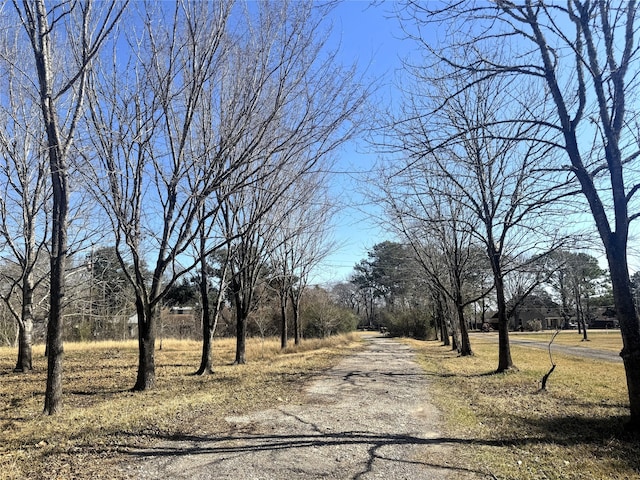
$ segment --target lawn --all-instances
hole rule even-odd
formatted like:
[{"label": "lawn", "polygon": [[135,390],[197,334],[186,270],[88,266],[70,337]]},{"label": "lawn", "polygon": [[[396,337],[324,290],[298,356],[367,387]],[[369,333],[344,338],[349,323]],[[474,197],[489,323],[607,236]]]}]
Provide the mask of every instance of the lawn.
[{"label": "lawn", "polygon": [[[434,380],[432,398],[443,413],[445,421],[443,436],[451,437],[456,454],[449,461],[456,469],[484,474],[485,478],[508,479],[640,479],[640,436],[625,432],[624,424],[629,412],[624,370],[621,363],[598,361],[553,353],[557,367],[549,379],[546,391],[540,392],[540,380],[550,367],[548,352],[541,350],[512,345],[512,356],[518,371],[494,374],[497,364],[497,344],[488,336],[473,336],[472,342],[474,357],[459,357],[437,342],[409,341],[418,351],[421,364]],[[602,349],[621,349],[620,333],[595,332],[590,335],[591,342],[581,342],[577,332],[562,332],[555,341],[562,344]],[[522,335],[532,340],[549,341],[551,333]]]},{"label": "lawn", "polygon": [[0,479],[127,478],[116,466],[130,448],[151,443],[161,436],[191,432],[196,429],[201,433],[218,431],[226,415],[267,408],[282,402],[297,402],[302,400],[302,384],[337,362],[341,355],[360,346],[357,336],[349,335],[322,340],[304,340],[300,346],[281,351],[278,339],[249,339],[247,345],[247,365],[233,366],[235,340],[217,340],[214,346],[217,366],[215,374],[207,376],[193,376],[200,359],[200,343],[191,341],[163,340],[162,349],[156,349],[157,389],[135,393],[130,391],[136,379],[137,342],[65,343],[63,412],[54,416],[42,416],[46,378],[46,361],[42,345],[34,348],[34,371],[26,374],[12,373],[17,350],[5,347],[0,350]]}]

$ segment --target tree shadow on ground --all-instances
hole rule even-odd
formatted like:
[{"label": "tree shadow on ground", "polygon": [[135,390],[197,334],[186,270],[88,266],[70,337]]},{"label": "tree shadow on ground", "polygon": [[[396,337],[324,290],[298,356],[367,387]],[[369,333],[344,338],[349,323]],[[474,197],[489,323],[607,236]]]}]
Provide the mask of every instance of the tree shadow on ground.
[{"label": "tree shadow on ground", "polygon": [[424,372],[405,372],[369,371],[354,370],[346,372],[337,372],[342,380],[353,385],[359,380],[371,380],[375,381],[379,378],[401,381],[424,378],[431,374]]},{"label": "tree shadow on ground", "polygon": [[69,390],[67,393],[71,395],[91,397],[107,397],[130,392],[132,388],[98,388],[100,389],[84,390]]},{"label": "tree shadow on ground", "polygon": [[313,432],[306,434],[264,434],[259,431],[253,431],[253,426],[215,436],[184,434],[155,434],[156,444],[150,447],[128,450],[126,455],[143,458],[162,457],[180,457],[190,455],[211,455],[213,463],[230,455],[265,452],[290,451],[293,457],[297,449],[362,445],[367,453],[361,464],[361,470],[348,478],[359,479],[373,471],[375,462],[416,463],[425,467],[483,475],[487,473],[446,463],[444,457],[423,455],[410,460],[392,457],[384,448],[390,446],[408,447],[455,446],[523,447],[532,445],[585,446],[601,458],[611,457],[623,462],[631,469],[640,472],[640,433],[627,431],[624,427],[628,417],[617,416],[601,419],[579,416],[559,417],[525,418],[519,419],[528,425],[529,429],[526,436],[512,436],[508,438],[462,438],[443,436],[428,438],[402,434],[381,434],[363,431],[326,431],[317,425],[309,424]]},{"label": "tree shadow on ground", "polygon": [[431,372],[425,373],[425,375],[434,377],[443,378],[450,378],[454,377],[467,378],[477,378],[498,376],[503,375],[507,375],[513,372],[510,371],[500,372],[495,370],[490,370],[490,371],[475,373],[472,374],[443,372]]},{"label": "tree shadow on ground", "polygon": [[[562,447],[569,447],[578,446],[586,448],[595,459],[618,461],[640,474],[640,431],[630,431],[627,427],[630,417],[623,415],[613,415],[597,418],[578,415],[568,416],[547,416],[536,418],[527,417],[519,419],[534,436],[540,437],[541,443]],[[587,413],[589,408],[584,408]]]},{"label": "tree shadow on ground", "polygon": [[[212,437],[195,435],[154,435],[160,442],[152,447],[137,449],[128,449],[126,454],[139,458],[196,456],[212,455],[211,463],[218,463],[225,458],[252,453],[271,453],[279,451],[290,451],[291,458],[295,458],[296,450],[306,448],[320,449],[333,447],[362,446],[366,448],[366,455],[359,464],[359,470],[346,478],[357,480],[374,471],[375,462],[391,462],[395,464],[411,464],[445,471],[483,475],[484,472],[450,464],[445,456],[438,455],[431,458],[424,455],[408,458],[398,458],[385,451],[385,447],[396,446],[407,448],[425,446],[450,445],[458,443],[475,444],[475,440],[468,440],[444,437],[432,438],[422,438],[409,435],[379,434],[355,431],[335,432],[285,435],[235,434]],[[265,461],[273,462],[273,456],[267,456]]]},{"label": "tree shadow on ground", "polygon": [[[527,424],[533,431],[541,434],[554,443],[562,445],[589,444],[603,444],[615,441],[628,445],[636,451],[640,450],[640,431],[631,431],[626,428],[629,420],[628,416],[621,415],[596,418],[585,416],[571,415],[573,416],[550,416],[538,418],[521,418],[522,422]],[[640,467],[640,454],[634,459]]]}]

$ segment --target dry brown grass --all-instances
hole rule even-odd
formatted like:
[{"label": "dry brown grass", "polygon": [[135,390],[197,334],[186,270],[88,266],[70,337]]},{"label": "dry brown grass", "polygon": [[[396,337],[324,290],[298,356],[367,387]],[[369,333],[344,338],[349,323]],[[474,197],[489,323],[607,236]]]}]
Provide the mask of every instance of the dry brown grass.
[{"label": "dry brown grass", "polygon": [[[546,392],[539,392],[540,380],[550,367],[548,354],[544,351],[512,345],[512,357],[519,371],[494,375],[497,364],[497,347],[493,341],[473,338],[474,357],[460,358],[436,342],[411,342],[419,351],[422,365],[434,379],[434,399],[446,419],[444,435],[452,439],[456,454],[450,461],[458,468],[482,473],[490,478],[507,479],[640,479],[640,436],[625,432],[624,423],[628,416],[628,401],[623,364],[553,354],[557,367],[549,380]],[[620,348],[620,336],[605,332],[592,335],[593,342],[581,343],[586,348]],[[562,332],[559,343],[572,344],[576,340]]]},{"label": "dry brown grass", "polygon": [[276,339],[250,339],[247,344],[247,365],[233,366],[235,344],[233,340],[219,340],[215,342],[216,374],[207,376],[192,376],[200,361],[200,343],[187,341],[163,340],[162,349],[156,351],[157,389],[133,394],[130,389],[136,379],[137,342],[107,342],[65,345],[63,413],[55,416],[42,416],[46,375],[46,362],[41,345],[34,348],[34,371],[27,374],[12,373],[16,350],[0,347],[0,479],[115,478],[122,476],[113,466],[129,448],[173,435],[192,432],[196,428],[202,433],[219,431],[224,417],[230,414],[266,408],[282,402],[298,402],[302,398],[301,383],[335,363],[339,356],[359,345],[357,336],[347,335],[324,340],[306,340],[298,347],[291,347],[282,352]]}]

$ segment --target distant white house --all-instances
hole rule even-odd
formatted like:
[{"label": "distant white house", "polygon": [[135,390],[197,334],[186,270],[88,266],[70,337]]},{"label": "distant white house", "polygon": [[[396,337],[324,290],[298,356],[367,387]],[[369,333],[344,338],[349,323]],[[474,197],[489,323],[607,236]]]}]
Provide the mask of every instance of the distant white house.
[{"label": "distant white house", "polygon": [[127,319],[127,329],[129,337],[134,338],[137,334],[138,318],[137,313]]},{"label": "distant white house", "polygon": [[[178,306],[160,310],[159,332],[162,336],[178,338],[198,338],[201,333],[201,328],[200,321],[195,317],[194,307],[188,306]],[[127,323],[128,334],[132,338],[137,335],[138,321],[138,316],[135,314],[128,318]]]}]

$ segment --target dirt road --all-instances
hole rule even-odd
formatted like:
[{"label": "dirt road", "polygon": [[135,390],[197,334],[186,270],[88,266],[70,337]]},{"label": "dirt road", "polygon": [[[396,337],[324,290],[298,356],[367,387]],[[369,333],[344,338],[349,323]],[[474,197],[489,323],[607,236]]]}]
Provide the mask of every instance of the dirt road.
[{"label": "dirt road", "polygon": [[250,479],[255,480],[308,479],[392,479],[443,479],[451,472],[451,478],[460,478],[461,473],[450,469],[447,464],[449,449],[437,432],[438,414],[429,403],[429,380],[417,364],[409,347],[391,339],[370,336],[368,349],[348,357],[307,388],[307,403],[300,405],[288,405],[247,415],[225,418],[229,430],[216,437],[192,436],[162,443],[134,454],[140,457],[129,466],[131,477],[139,478],[190,479]]}]

